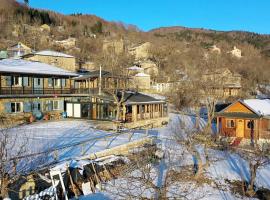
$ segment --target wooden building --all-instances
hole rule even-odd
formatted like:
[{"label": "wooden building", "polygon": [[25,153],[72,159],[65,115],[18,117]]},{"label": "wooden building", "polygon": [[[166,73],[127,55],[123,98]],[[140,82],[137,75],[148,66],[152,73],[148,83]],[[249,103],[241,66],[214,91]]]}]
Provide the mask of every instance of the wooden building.
[{"label": "wooden building", "polygon": [[76,70],[76,61],[74,56],[59,52],[48,50],[42,50],[44,51],[40,51],[32,53],[27,54],[23,56],[23,59],[30,61],[35,61],[40,62],[59,67],[63,69],[75,72]]},{"label": "wooden building", "polygon": [[266,99],[265,100],[255,99],[249,99],[247,100],[239,100],[230,105],[221,111],[217,113],[217,132],[223,136],[240,138],[247,139],[255,141],[262,140],[270,140],[270,100]]},{"label": "wooden building", "polygon": [[125,100],[123,104],[123,111],[122,120],[125,122],[135,122],[139,121],[148,120],[159,118],[163,118],[168,116],[167,102],[164,100],[158,99],[152,96],[147,95],[142,93],[134,92],[126,92],[125,95]]},{"label": "wooden building", "polygon": [[0,61],[0,113],[3,114],[9,118],[29,117],[32,113],[37,112],[56,114],[64,111],[64,102],[65,98],[71,96],[72,89],[71,78],[77,76],[77,74],[52,66],[44,63],[34,62],[18,59],[5,59]]},{"label": "wooden building", "polygon": [[208,71],[207,71],[203,74],[202,75],[202,80],[209,83],[209,84],[213,84],[215,88],[215,93],[220,96],[229,97],[236,97],[240,95],[241,89],[242,88],[241,83],[241,79],[242,79],[240,74],[232,72],[228,69],[226,68],[222,68],[224,69],[219,69]]}]

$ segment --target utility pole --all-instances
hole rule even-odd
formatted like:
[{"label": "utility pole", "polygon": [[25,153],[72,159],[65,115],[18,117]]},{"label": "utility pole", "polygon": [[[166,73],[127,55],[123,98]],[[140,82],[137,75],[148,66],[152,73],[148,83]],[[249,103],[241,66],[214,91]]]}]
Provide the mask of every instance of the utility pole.
[{"label": "utility pole", "polygon": [[102,75],[102,68],[100,64],[100,68],[99,81],[99,95],[101,95],[101,89],[102,79],[101,81]]}]

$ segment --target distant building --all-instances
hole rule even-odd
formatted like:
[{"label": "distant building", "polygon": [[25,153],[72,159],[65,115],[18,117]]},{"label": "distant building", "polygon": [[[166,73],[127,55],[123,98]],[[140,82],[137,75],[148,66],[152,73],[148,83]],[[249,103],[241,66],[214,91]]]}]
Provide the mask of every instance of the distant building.
[{"label": "distant building", "polygon": [[124,40],[122,39],[118,40],[104,40],[103,43],[103,47],[102,47],[104,52],[108,52],[109,53],[110,51],[114,51],[116,54],[120,54],[124,52],[125,48]]},{"label": "distant building", "polygon": [[233,56],[237,58],[241,58],[242,57],[242,53],[240,49],[236,48],[236,47],[235,45],[233,50],[228,52],[229,53]]},{"label": "distant building", "polygon": [[134,85],[137,89],[142,90],[149,90],[150,88],[151,79],[150,75],[146,74],[142,72],[140,73],[139,73],[133,76]]},{"label": "distant building", "polygon": [[258,143],[263,143],[270,140],[270,100],[268,99],[260,100],[262,99],[248,99],[246,100],[239,100],[230,105],[221,111],[217,113],[217,132],[223,136],[233,138],[237,138],[236,142],[239,144],[241,143],[243,139],[246,139],[246,144],[255,143],[260,142]]},{"label": "distant building", "polygon": [[76,45],[77,39],[75,38],[67,38],[69,39],[58,41],[54,41],[55,44],[64,48],[67,49],[71,48],[76,47]]},{"label": "distant building", "polygon": [[76,64],[75,57],[70,55],[59,52],[48,50],[43,50],[45,51],[40,51],[33,53],[28,54],[23,56],[23,57],[25,60],[42,62],[45,63],[59,67],[70,71],[76,71]]},{"label": "distant building", "polygon": [[219,55],[221,53],[221,49],[219,48],[215,45],[214,44],[211,48],[211,51],[214,52],[218,53]]},{"label": "distant building", "polygon": [[221,69],[217,69],[213,71],[208,71],[203,74],[202,75],[202,80],[211,82],[215,83],[216,89],[216,93],[220,95],[221,96],[227,97],[234,96],[239,96],[242,87],[241,84],[241,75],[237,73],[232,73],[229,69],[225,68]]},{"label": "distant building", "polygon": [[150,55],[150,52],[149,51],[151,47],[151,43],[149,42],[145,42],[147,43],[140,44],[140,45],[129,48],[128,50],[131,55],[134,55],[136,60],[148,59]]},{"label": "distant building", "polygon": [[40,30],[43,31],[50,32],[51,29],[49,25],[45,24],[44,24],[40,26]]},{"label": "distant building", "polygon": [[12,47],[7,48],[8,57],[13,58],[19,58],[23,56],[32,52],[32,49],[24,44],[20,42],[16,44],[11,46]]},{"label": "distant building", "polygon": [[156,64],[156,63],[153,62],[153,61],[146,59],[148,60],[141,60],[137,62],[137,65],[141,67],[142,69],[143,67],[144,73],[145,73],[155,76],[157,76],[159,72],[159,70]]}]

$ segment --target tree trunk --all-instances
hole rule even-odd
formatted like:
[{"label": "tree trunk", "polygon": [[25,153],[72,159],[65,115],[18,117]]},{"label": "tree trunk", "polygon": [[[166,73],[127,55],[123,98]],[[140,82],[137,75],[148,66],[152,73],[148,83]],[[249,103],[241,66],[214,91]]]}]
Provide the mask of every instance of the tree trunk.
[{"label": "tree trunk", "polygon": [[257,163],[255,164],[252,163],[252,160],[250,163],[250,180],[248,188],[247,194],[252,197],[253,196],[254,196],[256,192],[254,190],[255,185],[256,173],[258,168],[258,164]]},{"label": "tree trunk", "polygon": [[120,112],[121,104],[117,103],[116,108],[116,121],[120,121]]}]

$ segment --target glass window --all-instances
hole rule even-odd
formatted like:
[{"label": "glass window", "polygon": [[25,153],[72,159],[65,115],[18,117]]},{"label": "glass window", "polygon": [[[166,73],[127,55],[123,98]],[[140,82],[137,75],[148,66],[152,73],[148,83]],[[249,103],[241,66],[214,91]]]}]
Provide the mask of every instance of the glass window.
[{"label": "glass window", "polygon": [[59,105],[59,101],[53,101],[53,110],[59,110],[60,109]]},{"label": "glass window", "polygon": [[249,129],[254,129],[254,120],[248,120],[250,121],[246,121],[246,128]]},{"label": "glass window", "polygon": [[233,119],[227,119],[226,122],[226,127],[229,128],[235,128],[235,120]]},{"label": "glass window", "polygon": [[11,105],[11,112],[14,113],[22,112],[23,110],[23,106],[22,102],[12,102]]},{"label": "glass window", "polygon": [[21,86],[22,84],[22,78],[18,76],[13,76],[13,84],[11,85],[17,86]]}]

